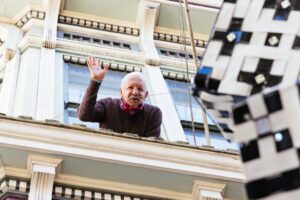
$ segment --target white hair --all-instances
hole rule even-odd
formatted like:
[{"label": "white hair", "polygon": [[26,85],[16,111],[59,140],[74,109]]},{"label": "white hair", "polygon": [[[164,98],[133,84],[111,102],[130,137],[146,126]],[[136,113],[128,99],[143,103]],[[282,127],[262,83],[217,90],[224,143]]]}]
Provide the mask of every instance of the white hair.
[{"label": "white hair", "polygon": [[127,80],[130,79],[130,78],[136,76],[134,77],[139,77],[142,81],[144,85],[146,91],[147,89],[146,81],[144,75],[140,72],[132,72],[127,74],[123,77],[123,78],[121,82],[120,88],[122,89],[122,88]]}]

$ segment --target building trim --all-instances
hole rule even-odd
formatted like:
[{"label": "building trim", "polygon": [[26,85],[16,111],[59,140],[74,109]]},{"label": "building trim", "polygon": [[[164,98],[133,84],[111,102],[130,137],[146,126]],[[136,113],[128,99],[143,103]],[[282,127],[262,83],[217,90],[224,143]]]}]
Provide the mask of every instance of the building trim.
[{"label": "building trim", "polygon": [[[159,198],[165,198],[169,199],[171,197],[175,197],[171,199],[182,200],[191,200],[192,194],[173,191],[162,189],[151,187],[136,185],[117,182],[102,180],[98,179],[94,179],[59,173],[56,177],[54,181],[54,186],[59,185],[63,185],[67,187],[77,188],[77,187],[81,189],[84,188],[91,191],[104,190],[119,193],[124,193],[145,196],[149,196]],[[0,175],[2,169],[4,175],[2,177],[0,176],[0,180],[7,177],[19,177],[14,179],[30,180],[30,175],[28,169],[22,169],[11,167],[6,167],[4,168],[0,168]]]},{"label": "building trim", "polygon": [[85,128],[69,129],[70,126],[62,126],[62,124],[54,126],[51,123],[46,126],[42,123],[33,123],[29,120],[27,121],[17,120],[14,118],[4,117],[0,116],[0,144],[29,150],[32,149],[49,153],[58,153],[62,155],[66,155],[90,159],[135,166],[165,171],[206,177],[241,182],[245,179],[241,169],[241,163],[238,155],[231,153],[227,153],[224,151],[216,151],[203,148],[194,148],[188,145],[184,146],[175,145],[171,142],[158,142],[149,138],[141,138],[134,136],[123,136],[117,133],[103,130],[98,131]]},{"label": "building trim", "polygon": [[[143,67],[138,65],[131,65],[110,61],[102,60],[101,63],[107,64],[109,69],[112,70],[129,73],[135,71],[141,72]],[[183,73],[185,72],[173,72],[169,70],[167,70],[161,69],[164,78],[178,81],[185,82],[191,82],[189,81],[193,78],[191,77],[187,78],[186,74]],[[87,66],[86,62],[88,58],[84,57],[80,57],[71,55],[63,55],[63,59],[66,63],[70,63],[85,66]]]}]

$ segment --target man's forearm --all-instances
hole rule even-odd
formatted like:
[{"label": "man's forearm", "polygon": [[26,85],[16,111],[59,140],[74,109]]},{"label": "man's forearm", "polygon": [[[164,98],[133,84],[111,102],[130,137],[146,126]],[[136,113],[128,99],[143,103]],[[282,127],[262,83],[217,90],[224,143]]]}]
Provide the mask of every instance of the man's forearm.
[{"label": "man's forearm", "polygon": [[78,118],[82,121],[95,121],[97,120],[95,114],[95,107],[97,96],[98,91],[101,84],[101,82],[93,81],[95,80],[90,80],[89,86],[88,87],[86,91],[82,101],[80,105],[77,110],[77,114]]}]

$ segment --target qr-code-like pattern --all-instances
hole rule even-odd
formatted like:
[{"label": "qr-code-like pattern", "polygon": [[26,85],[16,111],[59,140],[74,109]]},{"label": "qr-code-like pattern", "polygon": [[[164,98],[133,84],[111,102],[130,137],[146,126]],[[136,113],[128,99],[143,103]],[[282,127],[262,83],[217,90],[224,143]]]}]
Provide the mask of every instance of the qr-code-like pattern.
[{"label": "qr-code-like pattern", "polygon": [[[232,110],[234,125],[236,129],[235,141],[241,144],[240,149],[247,180],[246,187],[249,199],[256,199],[268,196],[272,199],[279,195],[283,197],[277,199],[288,199],[279,192],[285,192],[284,194],[290,191],[293,195],[291,199],[297,199],[300,195],[300,131],[300,88],[299,84],[284,85],[276,86],[248,98],[244,101],[234,105]],[[299,189],[298,193],[293,190]]]},{"label": "qr-code-like pattern", "polygon": [[298,86],[300,67],[300,0],[224,0],[223,4],[216,22],[213,34],[205,53],[200,67],[195,78],[195,91],[201,101],[212,116],[226,138],[241,143],[241,151],[247,177],[247,182],[246,186],[249,198],[254,199],[260,198],[283,199],[290,197],[300,196],[299,150],[300,146],[296,144],[299,140],[300,127],[296,125],[300,123],[300,109]]}]

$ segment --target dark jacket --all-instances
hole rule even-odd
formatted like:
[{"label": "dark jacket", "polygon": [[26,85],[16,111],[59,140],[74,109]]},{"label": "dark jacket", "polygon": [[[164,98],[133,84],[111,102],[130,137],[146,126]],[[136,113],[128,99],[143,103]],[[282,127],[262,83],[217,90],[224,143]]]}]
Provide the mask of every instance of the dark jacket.
[{"label": "dark jacket", "polygon": [[77,111],[78,118],[83,121],[98,122],[100,123],[99,127],[110,129],[116,132],[122,133],[127,132],[136,134],[142,137],[151,137],[149,136],[160,137],[160,128],[162,120],[162,114],[159,108],[153,105],[145,104],[143,110],[140,111],[132,115],[127,112],[122,110],[120,106],[120,99],[105,98],[100,100],[96,101],[99,88],[101,84],[92,80],[91,80],[84,97]]}]

